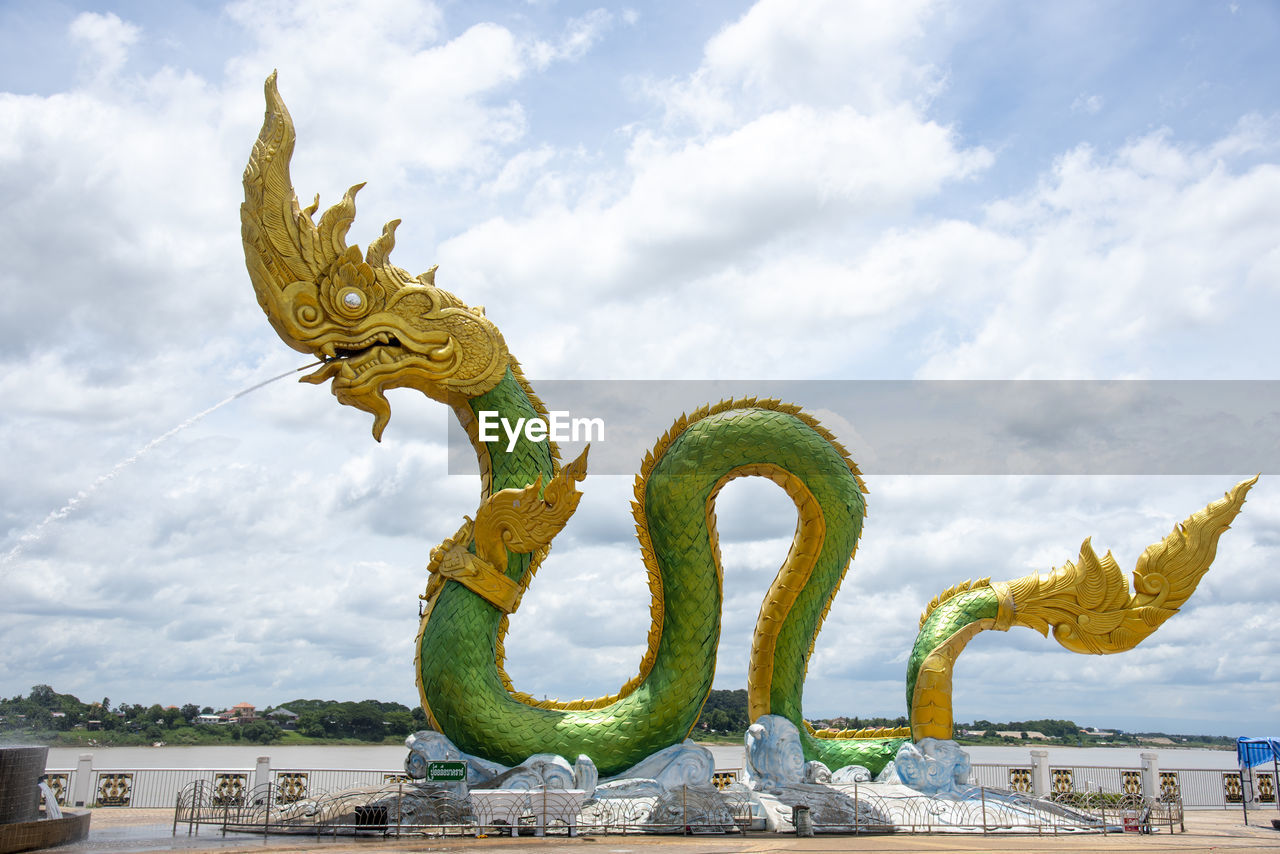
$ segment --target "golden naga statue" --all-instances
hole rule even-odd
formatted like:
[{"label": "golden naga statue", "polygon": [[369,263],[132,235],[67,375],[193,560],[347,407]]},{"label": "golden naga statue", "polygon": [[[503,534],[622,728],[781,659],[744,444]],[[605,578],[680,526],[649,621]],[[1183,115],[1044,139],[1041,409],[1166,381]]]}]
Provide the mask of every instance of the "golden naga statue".
[{"label": "golden naga statue", "polygon": [[1110,653],[1132,648],[1178,610],[1194,590],[1254,480],[1247,481],[1190,518],[1139,559],[1132,592],[1110,553],[1099,560],[1086,540],[1078,563],[1010,582],[967,582],[943,593],[926,610],[907,668],[908,729],[814,733],[803,720],[800,700],[812,647],[857,546],[865,510],[864,485],[857,467],[836,438],[798,408],[773,400],[730,400],[680,417],[643,460],[632,507],[651,592],[649,637],[637,673],[613,695],[573,701],[539,700],[514,689],[503,665],[507,624],[557,533],[577,507],[586,458],[562,466],[555,444],[525,437],[508,447],[478,440],[478,414],[496,412],[510,421],[548,416],[493,322],[436,284],[433,269],[415,277],[389,262],[397,222],[389,223],[364,254],[344,241],[355,214],[355,185],[315,222],[318,200],[300,209],[288,170],[296,135],[273,75],[266,81],[266,117],[245,171],[242,231],[246,262],[259,303],[285,344],[324,360],[308,382],[330,381],[337,401],[374,414],[374,438],[380,438],[390,418],[386,389],[409,386],[451,407],[472,441],[482,475],[476,516],[432,552],[417,645],[417,677],[424,708],[435,726],[464,751],[513,765],[538,752],[591,756],[603,775],[614,774],[688,735],[712,686],[722,600],[722,571],[715,525],[715,499],[723,485],[736,477],[761,476],[777,482],[797,504],[798,523],[791,549],[762,604],[752,645],[748,687],[750,716],[780,715],[800,727],[804,756],[837,768],[857,763],[877,772],[908,738],[951,737],[951,667],[968,640],[981,630],[1030,626],[1078,652]]}]

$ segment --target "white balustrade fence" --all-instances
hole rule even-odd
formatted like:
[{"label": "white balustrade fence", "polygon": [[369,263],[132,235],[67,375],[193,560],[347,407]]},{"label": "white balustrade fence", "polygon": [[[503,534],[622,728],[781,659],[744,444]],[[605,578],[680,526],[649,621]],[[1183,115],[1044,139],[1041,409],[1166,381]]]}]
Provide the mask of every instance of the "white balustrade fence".
[{"label": "white balustrade fence", "polygon": [[[272,768],[268,757],[261,757],[254,768],[94,768],[91,755],[84,755],[76,768],[49,768],[48,781],[62,805],[100,807],[173,807],[179,792],[195,781],[202,781],[210,795],[233,803],[243,792],[271,783],[281,803],[305,798],[313,794],[359,787],[381,787],[408,780],[400,769],[348,769]],[[1235,808],[1247,797],[1250,808],[1275,808],[1277,787],[1273,772],[1256,769],[1251,779],[1242,780],[1237,770],[1160,769],[1153,754],[1144,754],[1143,768],[1056,765],[1046,751],[1032,751],[1031,761],[1020,765],[973,764],[970,782],[980,786],[1042,796],[1072,792],[1099,792],[1138,795],[1151,799],[1178,798],[1187,809]],[[739,778],[738,769],[717,770],[716,785],[723,787]]]},{"label": "white balustrade fence", "polygon": [[[1025,765],[974,764],[971,769],[971,782],[976,785],[1046,796],[1056,793],[1101,791],[1118,794],[1135,794],[1154,799],[1180,799],[1186,809],[1212,809],[1239,808],[1246,795],[1247,781],[1242,783],[1238,770],[1204,769],[1163,769],[1153,766],[1146,775],[1143,768],[1122,768],[1102,766],[1048,766],[1046,790],[1037,793],[1033,784],[1035,767],[1029,763]],[[1274,772],[1255,770],[1248,802],[1250,808],[1277,808]]]}]

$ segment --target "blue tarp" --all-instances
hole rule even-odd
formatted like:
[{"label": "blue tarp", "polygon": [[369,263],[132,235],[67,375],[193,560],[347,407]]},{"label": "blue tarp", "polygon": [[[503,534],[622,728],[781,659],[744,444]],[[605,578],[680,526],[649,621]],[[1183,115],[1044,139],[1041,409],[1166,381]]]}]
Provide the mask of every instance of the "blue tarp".
[{"label": "blue tarp", "polygon": [[1267,763],[1271,763],[1280,759],[1280,739],[1274,738],[1254,738],[1240,737],[1237,741],[1237,749],[1238,763],[1240,767],[1252,767]]}]

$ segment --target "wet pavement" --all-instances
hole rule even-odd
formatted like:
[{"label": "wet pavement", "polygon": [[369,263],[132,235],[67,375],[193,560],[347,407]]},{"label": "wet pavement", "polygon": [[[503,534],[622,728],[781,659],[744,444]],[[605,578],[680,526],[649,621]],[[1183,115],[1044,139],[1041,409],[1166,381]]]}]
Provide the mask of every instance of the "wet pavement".
[{"label": "wet pavement", "polygon": [[868,835],[826,835],[805,839],[789,834],[756,833],[720,836],[611,836],[488,838],[454,837],[320,837],[223,833],[208,825],[189,835],[185,824],[174,833],[172,809],[104,809],[93,809],[88,840],[50,850],[59,854],[205,850],[221,852],[322,852],[326,854],[369,853],[387,851],[523,854],[559,854],[565,852],[604,854],[727,854],[734,852],[1017,852],[1027,854],[1046,852],[1183,852],[1280,851],[1280,832],[1270,826],[1274,811],[1251,815],[1248,827],[1235,810],[1187,812],[1185,833],[1123,834],[1024,835],[967,833]]}]

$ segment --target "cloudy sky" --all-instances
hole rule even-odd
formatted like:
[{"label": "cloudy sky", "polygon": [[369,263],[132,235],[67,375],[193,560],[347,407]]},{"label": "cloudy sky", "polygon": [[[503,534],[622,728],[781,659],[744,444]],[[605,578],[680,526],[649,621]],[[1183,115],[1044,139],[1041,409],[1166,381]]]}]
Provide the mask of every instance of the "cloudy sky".
[{"label": "cloudy sky", "polygon": [[[1029,5],[1017,2],[667,2],[604,7],[567,0],[90,3],[11,0],[0,5],[0,386],[5,404],[0,425],[0,695],[25,693],[38,682],[87,698],[162,704],[280,703],[296,697],[416,701],[411,652],[428,551],[477,505],[478,478],[449,472],[445,409],[402,390],[382,445],[372,441],[368,415],[336,405],[326,389],[283,380],[230,402],[124,465],[155,440],[239,391],[310,361],[277,340],[254,301],[239,242],[240,175],[263,115],[262,81],[273,68],[298,128],[294,186],[327,205],[364,180],[352,241],[365,245],[388,219],[402,218],[394,261],[416,273],[439,263],[438,283],[488,312],[536,384],[538,380],[1275,380],[1280,279],[1280,10],[1264,0]],[[808,715],[902,715],[905,662],[921,607],[942,588],[969,577],[1012,578],[1073,560],[1085,536],[1130,569],[1143,548],[1244,476],[1265,472],[1192,602],[1137,651],[1107,658],[1072,655],[1027,629],[977,638],[956,670],[956,719],[1072,718],[1083,725],[1261,735],[1280,718],[1280,481],[1260,463],[1181,475],[872,475],[864,541],[816,648],[805,695]],[[520,689],[568,699],[610,692],[635,672],[647,628],[647,593],[627,509],[630,478],[599,474],[585,481],[586,497],[513,621],[509,668]],[[720,500],[727,597],[717,686],[742,688],[754,615],[795,525],[785,496],[771,487],[737,483]],[[858,457],[857,423],[832,423]]]}]

